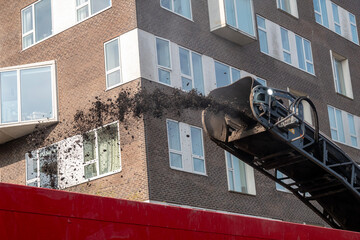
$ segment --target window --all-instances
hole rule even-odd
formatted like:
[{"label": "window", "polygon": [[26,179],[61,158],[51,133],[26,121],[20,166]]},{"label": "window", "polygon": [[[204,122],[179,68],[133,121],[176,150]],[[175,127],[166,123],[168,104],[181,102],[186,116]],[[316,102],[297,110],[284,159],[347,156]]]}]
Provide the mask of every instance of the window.
[{"label": "window", "polygon": [[348,60],[341,56],[331,51],[330,51],[332,63],[333,73],[335,85],[335,88],[336,92],[348,97],[352,98],[353,96],[351,83],[349,67]]},{"label": "window", "polygon": [[342,112],[339,110],[329,106],[328,109],[330,123],[331,135],[332,139],[339,142],[344,143],[345,143],[345,137],[343,123],[342,116]]},{"label": "window", "polygon": [[111,5],[111,0],[76,0],[76,7],[77,21],[79,22],[105,9],[110,7]]},{"label": "window", "polygon": [[192,19],[191,8],[191,4],[190,0],[160,0],[160,5],[164,8],[169,10],[179,15],[189,19],[191,20]]},{"label": "window", "polygon": [[170,42],[167,40],[156,38],[157,59],[158,71],[158,76],[159,82],[169,85],[171,84],[170,74],[171,68],[171,63],[170,46]]},{"label": "window", "polygon": [[356,132],[354,116],[350,114],[348,114],[349,128],[351,143],[352,146],[354,147],[358,147],[357,133]]},{"label": "window", "polygon": [[[276,184],[276,190],[285,192],[289,192],[290,194],[290,191],[281,185],[277,183]],[[287,178],[287,176],[281,172],[277,170],[276,171],[276,178],[279,179]],[[288,184],[289,184],[293,182],[293,180],[289,179],[285,179],[281,181]]]},{"label": "window", "polygon": [[227,152],[225,152],[226,158],[227,171],[228,183],[228,187],[229,191],[239,192],[243,193],[252,194],[256,195],[255,188],[255,182],[254,178],[253,169],[238,158]]},{"label": "window", "polygon": [[0,71],[0,77],[1,123],[18,123],[30,121],[35,121],[43,119],[52,119],[56,118],[55,111],[56,111],[55,88],[54,69],[54,65],[44,65],[39,67],[30,67],[19,69],[15,69],[7,71]]},{"label": "window", "polygon": [[51,0],[40,0],[26,8],[22,10],[22,39],[23,49],[24,49],[52,35],[52,21]]},{"label": "window", "polygon": [[354,43],[359,44],[358,34],[357,30],[357,26],[355,16],[351,13],[349,13],[350,24],[351,32],[351,39]]},{"label": "window", "polygon": [[121,170],[120,157],[120,152],[119,135],[118,126],[117,122],[112,124],[108,125],[87,133],[83,137],[84,168],[84,175],[86,179],[90,179],[98,176],[102,176],[107,174],[116,172]]},{"label": "window", "polygon": [[233,68],[221,63],[215,61],[215,67],[216,81],[216,85],[217,87],[221,87],[226,86],[240,79],[241,77],[240,70]]},{"label": "window", "polygon": [[267,84],[266,80],[262,79],[263,78],[256,77],[256,79],[261,85],[266,86],[267,86]]},{"label": "window", "polygon": [[186,91],[190,91],[194,88],[200,93],[204,94],[203,69],[202,71],[202,59],[201,55],[198,54],[190,51],[181,47],[179,49],[180,64],[181,74],[181,82],[182,90]]},{"label": "window", "polygon": [[253,36],[254,34],[253,14],[252,5],[252,0],[226,0],[224,1],[225,5],[225,8],[226,22],[233,27],[238,29],[248,34]]},{"label": "window", "polygon": [[257,15],[258,36],[260,45],[260,51],[264,53],[269,54],[268,45],[267,37],[266,26],[265,19]]},{"label": "window", "polygon": [[50,147],[46,147],[41,149],[30,152],[25,155],[26,163],[26,185],[31,186],[49,188],[57,188],[57,145],[51,145]]},{"label": "window", "polygon": [[105,44],[105,58],[106,80],[106,88],[108,89],[117,86],[121,83],[121,78],[120,59],[120,55],[119,48],[120,50],[119,38],[110,41],[106,43]]},{"label": "window", "polygon": [[288,31],[286,29],[282,28],[281,29],[281,37],[282,41],[283,55],[283,60],[289,64],[291,64],[291,55],[289,39],[288,35]]},{"label": "window", "polygon": [[315,18],[316,22],[328,28],[329,28],[328,14],[327,12],[326,1],[328,0],[313,0],[314,7],[315,13]]},{"label": "window", "polygon": [[312,57],[311,43],[307,40],[297,35],[295,37],[296,41],[296,45],[297,49],[298,60],[299,68],[304,70],[312,74],[314,74],[313,58]]},{"label": "window", "polygon": [[335,32],[341,35],[341,28],[339,16],[338,6],[336,4],[332,3],[333,18],[334,22],[334,26]]},{"label": "window", "polygon": [[204,155],[203,138],[202,129],[197,127],[191,126],[184,123],[171,120],[166,120],[167,128],[169,149],[170,167],[174,169],[205,175],[206,174],[205,159]]},{"label": "window", "polygon": [[295,0],[277,0],[277,4],[278,8],[298,18],[297,1]]}]

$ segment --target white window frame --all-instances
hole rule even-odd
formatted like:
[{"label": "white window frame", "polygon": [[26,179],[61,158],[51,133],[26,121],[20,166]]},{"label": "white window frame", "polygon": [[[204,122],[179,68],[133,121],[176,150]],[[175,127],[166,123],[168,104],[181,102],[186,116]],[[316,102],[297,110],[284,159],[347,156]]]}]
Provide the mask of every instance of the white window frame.
[{"label": "white window frame", "polygon": [[[121,65],[122,65],[121,60],[121,52],[120,37],[116,37],[118,38],[112,39],[104,43],[104,49],[105,63],[106,81],[106,90],[109,90],[117,87],[123,84],[122,70]],[[110,43],[114,41],[117,41],[118,45],[118,51],[119,49],[118,55],[119,53],[119,66],[110,70],[107,70],[107,65],[106,50],[106,46],[109,42]],[[108,75],[114,72],[118,71],[119,69],[120,75],[120,81],[119,83],[112,86],[108,86]]]},{"label": "white window frame", "polygon": [[[112,0],[110,0],[110,5],[107,7],[93,14],[91,12],[91,0],[88,0],[88,1],[78,6],[77,7],[75,2],[75,4],[76,8],[75,6],[75,16],[76,22],[75,24],[81,23],[82,22],[102,12],[112,7]],[[87,5],[88,5],[88,17],[85,18],[79,21],[77,19],[77,11],[81,8]],[[75,1],[77,0],[73,0]]]},{"label": "white window frame", "polygon": [[[265,32],[267,41],[266,40],[267,46],[267,48],[268,52],[263,52],[261,49],[260,38],[258,35],[258,37],[259,41],[259,46],[260,52],[265,53],[263,54],[269,55],[269,42],[267,38],[268,34],[266,27],[266,19],[263,17],[259,15],[256,16],[263,19],[264,19],[265,24],[265,28],[261,27],[258,23],[257,25],[258,31],[259,31],[260,30],[264,32]],[[259,32],[258,32],[258,34],[259,36],[260,35]]]},{"label": "white window frame", "polygon": [[[53,28],[54,28],[52,25],[52,33],[48,36],[36,42],[35,35],[36,31],[35,16],[35,4],[36,4],[40,2],[44,0],[39,0],[27,6],[21,10],[21,25],[23,22],[23,12],[27,9],[31,7],[32,9],[32,19],[33,29],[25,33],[24,34],[22,30],[22,50],[25,50],[35,45],[36,44],[46,40],[54,35]],[[31,34],[32,32],[33,34],[33,44],[30,45],[26,47],[23,46],[24,37]],[[53,25],[53,0],[51,0],[51,16],[52,18],[51,21]]]},{"label": "white window frame", "polygon": [[[291,45],[290,41],[289,36],[288,30],[282,27],[280,27],[280,32],[282,43],[283,58],[282,60],[286,63],[292,65],[292,60]],[[283,41],[281,32],[282,30],[286,31],[289,47],[289,50],[285,49],[283,45]],[[290,63],[285,61],[285,58],[284,53],[286,53],[290,55]]]},{"label": "white window frame", "polygon": [[[239,28],[238,18],[237,7],[237,1],[233,0],[231,1],[234,1],[234,11],[236,27],[235,28],[240,31],[244,33],[249,36],[256,36],[256,27],[255,25],[256,21],[254,11],[253,0],[249,0],[250,2],[251,11],[253,26],[253,35],[250,34]],[[231,26],[231,25],[227,23],[227,20],[225,15],[225,20],[227,25]],[[226,9],[225,4],[225,0],[224,3],[224,9]],[[226,10],[225,13],[226,15]]]},{"label": "white window frame", "polygon": [[162,6],[161,1],[161,0],[160,1],[160,7],[175,14],[184,18],[193,22],[192,6],[192,0],[189,0],[190,12],[190,18],[189,18],[174,11],[174,0],[168,0],[171,1],[171,9],[165,8],[167,7]]},{"label": "white window frame", "polygon": [[[171,43],[169,40],[159,37],[155,37],[155,47],[156,55],[155,53],[156,60],[155,58],[157,69],[156,73],[157,77],[157,82],[161,84],[163,84],[167,86],[171,86],[172,85],[172,81],[171,77],[173,69],[172,68],[172,52]],[[169,59],[170,67],[168,67],[161,65],[158,64],[158,53],[156,43],[157,38],[158,39],[168,42],[169,52]],[[160,81],[159,70],[159,69],[169,72],[170,78],[170,84],[167,84]]]},{"label": "white window frame", "polygon": [[[341,113],[342,115],[342,110],[335,108],[331,106],[327,106],[331,108],[332,108],[333,114],[334,112],[335,122],[335,127],[331,127],[331,123],[330,126],[330,130],[336,131],[337,139],[339,140],[336,140],[332,138],[332,140],[340,143],[345,144],[345,142],[341,142],[339,139],[340,139],[339,136],[338,122],[339,122],[336,112],[336,110],[339,110]],[[344,135],[346,135],[345,132],[344,127],[345,126],[341,126],[343,127]],[[345,137],[345,141],[346,141],[346,136]],[[329,117],[329,112],[328,115]],[[330,120],[329,121],[330,123]],[[344,122],[343,123],[344,125]]]},{"label": "white window frame", "polygon": [[[336,4],[332,2],[331,3],[332,11],[334,26],[334,32],[340,35],[342,35],[341,22],[340,23],[341,19],[339,13],[339,6]],[[336,8],[338,17],[339,17],[339,22],[337,22],[335,18],[334,7]],[[339,27],[340,31],[340,33],[336,32],[336,27]]]},{"label": "white window frame", "polygon": [[[349,125],[349,131],[350,141],[349,143],[351,146],[355,148],[359,148],[359,140],[357,136],[356,130],[356,126],[355,122],[356,117],[353,115],[349,113],[347,113],[347,118],[348,118],[347,120],[349,121],[347,121]],[[351,133],[350,128],[350,115],[353,118],[354,126],[355,133],[353,134]],[[352,141],[351,138],[355,138],[356,140],[356,146],[354,146],[352,145]]]},{"label": "white window frame", "polygon": [[[349,19],[350,27],[351,37],[351,41],[356,44],[359,45],[359,41],[358,32],[356,21],[356,16],[350,12],[349,13]],[[351,30],[351,26],[355,27],[356,31],[356,41],[358,42],[354,42],[352,38],[353,38],[352,32]],[[350,16],[352,15],[354,17],[355,21],[355,23],[352,22]]]},{"label": "white window frame", "polygon": [[[298,68],[312,75],[315,75],[315,69],[312,50],[311,41],[310,41],[303,37],[299,35],[295,34],[295,40],[297,35],[300,39],[301,37],[302,43],[302,48],[304,55],[305,65],[305,69],[301,69],[299,63],[298,64]],[[309,42],[310,46],[311,50],[310,48],[311,56],[312,60],[311,61],[306,58],[306,53],[305,46],[304,42],[306,41]],[[307,65],[307,63],[310,63],[313,67],[313,73],[309,72]]]},{"label": "white window frame", "polygon": [[[84,170],[84,175],[85,173],[85,167],[91,164],[92,164],[96,163],[97,175],[93,177],[89,178],[84,178],[88,181],[89,181],[104,177],[117,173],[121,172],[122,168],[121,154],[120,139],[120,134],[119,121],[115,121],[102,126],[87,132],[87,133],[94,132],[95,132],[95,152],[96,156],[95,159],[89,161],[85,163],[85,157],[83,154],[83,164],[82,166]],[[105,173],[100,175],[99,172],[100,169],[99,164],[99,155],[98,148],[99,150],[98,143],[98,130],[99,130],[106,127],[110,125],[114,125],[115,123],[117,126],[118,145],[119,151],[119,169]],[[82,149],[83,153],[84,155],[84,149]]]},{"label": "white window frame", "polygon": [[[178,170],[186,172],[194,173],[200,175],[207,176],[206,162],[205,157],[205,152],[204,143],[203,132],[202,128],[201,128],[171,119],[166,119],[166,128],[168,143],[168,149],[169,165],[171,169]],[[168,128],[168,122],[172,122],[178,124],[179,128],[179,135],[180,139],[181,151],[170,149],[170,142]],[[203,156],[200,156],[193,154],[192,145],[192,143],[191,128],[195,128],[200,130],[202,143]],[[171,163],[171,158],[170,153],[173,153],[178,154],[182,156],[182,168],[172,166]],[[193,158],[197,158],[203,160],[204,162],[204,172],[195,171]],[[187,129],[188,127],[189,136],[184,136],[183,137],[181,129],[182,131],[181,125],[186,127]],[[186,142],[184,143],[190,147],[187,150],[191,152],[187,154],[186,153],[186,149],[184,149],[183,148],[183,143]],[[191,166],[190,168],[185,166]]]},{"label": "white window frame", "polygon": [[[58,117],[57,100],[57,83],[55,69],[56,69],[54,61],[47,61],[49,62],[44,62],[32,64],[23,65],[11,67],[3,68],[0,69],[0,73],[5,72],[17,71],[17,99],[18,121],[14,122],[6,123],[2,123],[1,118],[2,120],[1,111],[1,102],[0,105],[0,126],[27,123],[41,122],[45,120],[50,120],[57,121]],[[42,68],[43,67],[50,67],[51,69],[51,87],[52,101],[52,105],[53,117],[48,119],[48,118],[37,119],[33,120],[22,120],[21,107],[21,86],[20,71],[30,69]]]},{"label": "white window frame", "polygon": [[[179,61],[180,65],[181,87],[182,85],[182,77],[186,78],[191,80],[192,84],[192,89],[195,89],[194,72],[193,65],[192,54],[195,54],[200,56],[202,60],[202,55],[198,53],[184,47],[180,46],[179,47]],[[189,56],[190,72],[191,76],[184,74],[181,71],[180,51],[180,50],[181,49],[182,49],[189,52]],[[203,64],[200,65],[202,65],[201,68],[203,76],[202,75],[203,81],[203,86],[204,84],[204,75]],[[183,89],[182,89],[182,90],[186,91]],[[171,61],[171,58],[170,59]],[[204,87],[205,89],[205,86]]]},{"label": "white window frame", "polygon": [[239,71],[240,75],[240,78],[242,78],[242,70],[235,68],[229,65],[219,61],[214,60],[214,66],[215,74],[214,72],[215,76],[216,88],[218,88],[217,84],[216,73],[216,65],[215,63],[221,64],[229,68],[230,76],[229,74],[230,80],[230,84],[234,83],[234,81],[237,81],[233,79],[233,75],[232,71],[233,69],[237,71]]},{"label": "white window frame", "polygon": [[[347,97],[353,99],[353,94],[351,77],[348,60],[344,57],[330,50],[330,55],[331,63],[333,74],[335,90],[337,93]],[[343,76],[345,88],[345,94],[341,93],[339,89],[338,88],[338,83],[339,79],[337,77],[337,69],[335,64],[335,60],[340,61],[342,66]]]},{"label": "white window frame", "polygon": [[[316,11],[314,6],[314,12],[318,14],[319,16],[320,14],[321,23],[318,23],[327,28],[324,24],[323,15],[323,13],[324,9],[322,9],[321,0],[316,0],[318,3],[320,10],[320,12]],[[316,15],[315,17],[315,23],[316,21]]]},{"label": "white window frame", "polygon": [[[229,173],[229,171],[232,172],[233,181],[235,178],[234,171],[234,157],[230,152],[229,154],[231,158],[230,160],[232,163],[232,169],[228,164],[228,160],[227,153],[228,152],[224,151],[225,158],[226,168],[227,177],[228,191],[250,195],[256,195],[256,186],[254,174],[254,169],[250,166],[241,160],[242,159],[236,158],[240,161],[244,163],[245,169],[244,167],[246,182],[246,183],[247,192],[237,191],[235,189],[235,182],[233,182],[234,188],[234,189],[231,189]],[[249,185],[251,181],[253,184]]]}]

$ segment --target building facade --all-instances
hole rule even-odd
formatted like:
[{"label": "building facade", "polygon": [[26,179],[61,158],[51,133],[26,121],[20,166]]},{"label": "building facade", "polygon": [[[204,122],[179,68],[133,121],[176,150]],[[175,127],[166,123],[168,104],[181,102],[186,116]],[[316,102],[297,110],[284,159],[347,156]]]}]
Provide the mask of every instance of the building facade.
[{"label": "building facade", "polygon": [[[0,1],[1,16],[0,41],[0,181],[31,186],[54,188],[103,196],[184,206],[325,226],[321,219],[290,193],[236,158],[218,147],[206,135],[201,126],[201,109],[188,108],[177,111],[166,111],[160,117],[145,113],[138,116],[127,114],[124,119],[104,118],[102,127],[97,126],[81,132],[74,124],[80,113],[110,99],[117,99],[118,108],[128,103],[119,94],[135,95],[139,92],[174,94],[173,89],[180,89],[185,96],[193,88],[205,96],[213,89],[227,85],[245,76],[252,76],[264,85],[289,91],[295,94],[309,96],[315,104],[319,115],[321,131],[332,138],[353,160],[360,161],[360,118],[359,83],[360,71],[356,57],[360,52],[357,22],[360,17],[360,6],[356,1],[320,0],[307,1],[287,0],[138,0],[23,0],[10,2]],[[306,121],[312,122],[309,112]]]}]

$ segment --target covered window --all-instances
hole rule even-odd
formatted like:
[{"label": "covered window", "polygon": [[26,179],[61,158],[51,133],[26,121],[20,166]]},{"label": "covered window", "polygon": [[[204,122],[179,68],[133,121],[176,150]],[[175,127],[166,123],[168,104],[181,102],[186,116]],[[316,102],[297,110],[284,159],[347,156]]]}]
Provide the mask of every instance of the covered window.
[{"label": "covered window", "polygon": [[304,70],[312,74],[314,74],[314,70],[312,52],[311,45],[310,41],[307,40],[297,35],[295,37],[296,41],[296,45],[297,49],[298,60],[299,68]]},{"label": "covered window", "polygon": [[268,46],[267,33],[266,27],[266,23],[265,19],[257,15],[258,36],[260,45],[260,51],[264,53],[269,54]]},{"label": "covered window", "polygon": [[159,38],[156,38],[157,61],[158,69],[158,76],[159,82],[169,85],[171,84],[170,74],[171,68],[171,63],[170,46],[170,42],[167,40]]},{"label": "covered window", "polygon": [[76,0],[76,7],[77,21],[79,22],[101,11],[110,7],[111,5],[111,0]]},{"label": "covered window", "polygon": [[228,181],[228,185],[229,191],[239,192],[243,193],[252,194],[256,194],[255,189],[255,182],[254,178],[253,169],[238,158],[227,152],[225,152],[226,158],[227,171]]},{"label": "covered window", "polygon": [[55,143],[54,145],[30,152],[25,155],[26,163],[26,185],[31,186],[47,188],[57,188],[57,180],[58,182],[57,175],[58,177],[57,170],[57,159],[58,151],[57,146]]},{"label": "covered window", "polygon": [[233,27],[238,29],[248,34],[253,36],[255,35],[254,30],[253,13],[252,4],[252,0],[226,0],[224,1],[225,5],[225,8],[226,22]]},{"label": "covered window", "polygon": [[120,59],[120,46],[119,42],[120,40],[121,39],[117,38],[115,39],[110,41],[106,43],[105,44],[105,58],[106,80],[106,87],[107,89],[118,86],[121,82],[121,78]]},{"label": "covered window", "polygon": [[45,119],[51,119],[55,118],[55,80],[53,76],[54,66],[52,65],[45,66],[19,69],[8,71],[4,71],[0,72],[1,112],[1,123],[17,123]]},{"label": "covered window", "polygon": [[85,179],[91,179],[100,176],[102,176],[119,171],[121,170],[120,159],[120,151],[118,123],[113,123],[97,129],[96,129],[87,133],[83,135],[83,142],[84,164],[84,173]]},{"label": "covered window", "polygon": [[332,64],[335,87],[336,92],[348,97],[353,98],[352,86],[351,81],[350,75],[349,64],[347,59],[331,51],[330,50]]},{"label": "covered window", "polygon": [[277,0],[277,4],[278,8],[294,16],[294,17],[298,17],[297,0]]},{"label": "covered window", "polygon": [[186,18],[191,19],[192,19],[191,6],[191,0],[160,0],[160,5],[164,8]]},{"label": "covered window", "polygon": [[24,49],[52,35],[52,17],[51,0],[40,0],[26,8],[22,10],[22,43]]},{"label": "covered window", "polygon": [[166,120],[167,129],[169,149],[170,167],[174,169],[195,173],[200,174],[206,174],[205,160],[203,142],[203,136],[202,129],[197,127],[192,126],[184,123],[171,120]]},{"label": "covered window", "polygon": [[200,93],[204,94],[204,83],[203,78],[202,59],[201,55],[198,54],[194,52],[188,50],[184,48],[180,47],[179,50],[180,63],[181,75],[181,82],[182,90],[187,91],[189,91],[194,88]]}]

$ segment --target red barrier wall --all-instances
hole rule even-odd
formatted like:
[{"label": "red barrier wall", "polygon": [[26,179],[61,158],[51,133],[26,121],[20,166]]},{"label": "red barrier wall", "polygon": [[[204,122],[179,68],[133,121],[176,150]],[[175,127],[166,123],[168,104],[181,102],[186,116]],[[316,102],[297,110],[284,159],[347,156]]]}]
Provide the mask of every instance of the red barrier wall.
[{"label": "red barrier wall", "polygon": [[314,239],[319,240],[345,240],[360,239],[360,233],[336,230],[310,226],[256,218],[174,207],[115,199],[99,197],[60,191],[7,184],[0,184],[0,240],[24,239],[28,240],[33,239],[82,239],[95,240],[125,239],[142,240],[146,239],[163,240],[175,239],[198,240],[203,239],[210,240],[229,239],[233,240],[276,239],[287,240],[291,239],[300,240]]}]

